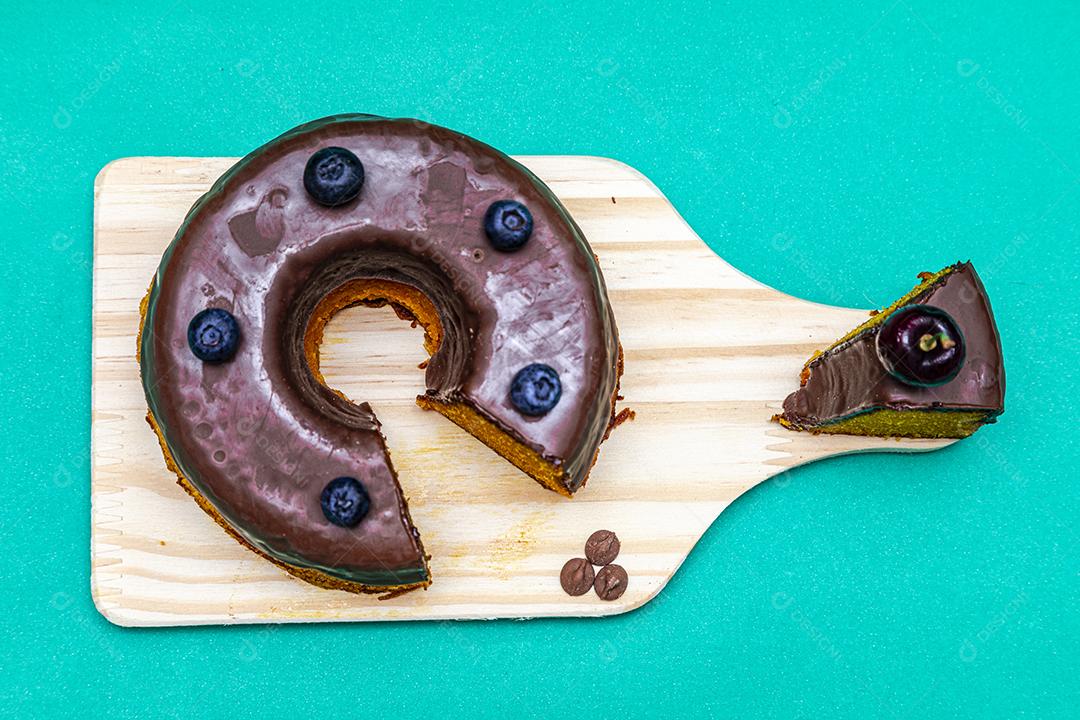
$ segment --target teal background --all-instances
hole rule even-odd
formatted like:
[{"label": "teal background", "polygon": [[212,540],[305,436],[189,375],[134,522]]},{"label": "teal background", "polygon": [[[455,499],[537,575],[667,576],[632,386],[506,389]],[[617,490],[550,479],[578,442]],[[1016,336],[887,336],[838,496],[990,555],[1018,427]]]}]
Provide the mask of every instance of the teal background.
[{"label": "teal background", "polygon": [[[1080,170],[1077,7],[1066,2],[949,4],[904,0],[803,8],[790,3],[559,6],[525,0],[492,10],[464,2],[439,8],[368,3],[262,3],[240,11],[227,2],[166,1],[150,4],[60,2],[6,6],[0,26],[0,288],[6,319],[0,326],[0,544],[0,714],[45,717],[85,708],[102,717],[171,716],[293,717],[345,712],[371,717],[442,715],[576,717],[707,714],[742,717],[1075,717],[1080,703],[1080,572],[1074,395],[1078,390],[1077,242]],[[96,613],[89,594],[89,444],[92,181],[106,161],[127,155],[239,155],[303,120],[343,111],[416,116],[458,129],[512,153],[597,154],[624,160],[649,176],[720,255],[762,282],[816,301],[863,307],[884,304],[912,285],[915,273],[971,257],[989,287],[1008,359],[1008,409],[1000,423],[947,450],[922,456],[854,456],[800,469],[755,489],[724,513],[658,599],[638,612],[612,619],[131,630],[112,626]]]}]

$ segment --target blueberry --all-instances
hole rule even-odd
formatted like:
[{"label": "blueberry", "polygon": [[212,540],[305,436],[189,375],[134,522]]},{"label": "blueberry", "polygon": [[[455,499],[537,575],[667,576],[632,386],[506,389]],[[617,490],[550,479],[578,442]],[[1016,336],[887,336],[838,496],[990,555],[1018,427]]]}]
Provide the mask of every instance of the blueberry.
[{"label": "blueberry", "polygon": [[321,507],[326,519],[335,525],[343,527],[354,527],[365,517],[370,508],[370,499],[362,484],[353,477],[338,477],[328,483],[321,493]]},{"label": "blueberry", "polygon": [[492,203],[485,214],[484,225],[485,233],[493,247],[497,250],[505,252],[512,252],[522,247],[530,237],[533,227],[533,220],[531,214],[525,205],[513,200],[503,200]]},{"label": "blueberry", "polygon": [[218,308],[210,308],[200,312],[193,317],[188,326],[187,335],[188,344],[194,355],[206,363],[221,363],[230,360],[236,353],[240,340],[240,329],[234,316],[226,310]]},{"label": "blueberry", "polygon": [[883,324],[876,338],[876,346],[878,357],[887,371],[896,378],[910,385],[921,386],[934,386],[943,384],[954,378],[962,366],[965,356],[965,346],[962,334],[952,317],[945,310],[925,305],[911,305],[894,312]]},{"label": "blueberry", "polygon": [[561,383],[557,372],[549,366],[541,363],[533,363],[519,370],[511,383],[510,394],[511,401],[521,414],[532,416],[542,416],[555,407],[561,396]]},{"label": "blueberry", "polygon": [[365,176],[363,165],[356,155],[347,149],[339,147],[325,147],[314,153],[309,159],[305,167],[303,179],[305,189],[317,203],[327,206],[339,206],[355,198],[360,192]]}]

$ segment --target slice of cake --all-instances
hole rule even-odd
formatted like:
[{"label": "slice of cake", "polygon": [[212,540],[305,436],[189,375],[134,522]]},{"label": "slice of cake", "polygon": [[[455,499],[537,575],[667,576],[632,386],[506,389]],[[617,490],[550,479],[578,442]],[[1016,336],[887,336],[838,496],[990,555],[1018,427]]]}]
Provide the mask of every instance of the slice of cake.
[{"label": "slice of cake", "polygon": [[907,294],[836,341],[828,349],[814,354],[802,368],[800,388],[785,398],[782,412],[773,419],[793,430],[888,437],[934,438],[958,438],[970,435],[982,425],[993,422],[1004,410],[1005,375],[999,336],[984,287],[970,263],[958,263],[935,273],[920,273],[921,282]]}]

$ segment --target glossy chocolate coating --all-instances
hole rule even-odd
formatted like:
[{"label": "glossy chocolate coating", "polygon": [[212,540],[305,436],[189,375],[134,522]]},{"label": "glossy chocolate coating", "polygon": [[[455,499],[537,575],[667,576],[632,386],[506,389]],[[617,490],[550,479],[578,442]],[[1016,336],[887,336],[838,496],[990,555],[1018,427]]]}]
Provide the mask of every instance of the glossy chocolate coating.
[{"label": "glossy chocolate coating", "polygon": [[809,428],[875,409],[921,409],[985,411],[997,415],[1003,410],[1005,383],[1004,368],[998,332],[984,287],[970,263],[962,263],[896,311],[915,303],[941,308],[955,320],[966,341],[966,357],[957,375],[943,385],[924,387],[908,384],[889,374],[879,359],[876,349],[876,335],[881,325],[872,327],[816,358],[808,364],[809,374],[804,385],[784,400],[784,418],[798,428]]},{"label": "glossy chocolate coating", "polygon": [[[388,458],[378,421],[367,404],[347,402],[317,381],[307,365],[302,344],[309,316],[322,298],[345,282],[359,278],[392,280],[421,290],[438,310],[444,339],[425,370],[429,396],[470,405],[511,436],[564,469],[569,492],[583,484],[609,424],[618,377],[618,338],[601,274],[592,251],[562,205],[538,179],[509,157],[458,133],[417,121],[346,115],[322,119],[288,132],[239,161],[195,204],[163,258],[150,292],[141,341],[142,377],[150,410],[181,473],[248,542],[277,560],[376,588],[427,582],[426,562]],[[336,208],[319,205],[304,192],[303,171],[311,154],[325,146],[347,147],[362,161],[367,175],[358,198]],[[185,334],[190,318],[207,307],[222,307],[236,316],[244,339],[232,361],[214,366],[199,361],[188,349]],[[553,366],[562,380],[563,398],[555,409],[541,418],[523,418],[509,402],[509,384],[519,368],[535,361]],[[510,255],[490,249],[482,225],[488,205],[502,198],[526,203],[536,223],[528,244]],[[318,498],[327,481],[340,476],[360,477],[371,498],[371,510],[355,529],[335,526],[324,518]],[[473,491],[483,493],[482,478]]]}]

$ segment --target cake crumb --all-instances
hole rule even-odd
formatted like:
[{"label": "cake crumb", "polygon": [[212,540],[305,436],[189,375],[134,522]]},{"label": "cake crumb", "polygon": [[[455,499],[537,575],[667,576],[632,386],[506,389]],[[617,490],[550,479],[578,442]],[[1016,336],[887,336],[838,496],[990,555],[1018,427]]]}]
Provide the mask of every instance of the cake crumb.
[{"label": "cake crumb", "polygon": [[612,429],[616,428],[627,421],[632,421],[635,419],[636,415],[635,411],[629,408],[624,408],[615,416],[611,423],[611,427]]},{"label": "cake crumb", "polygon": [[[407,586],[405,587],[399,587],[377,597],[378,601],[390,600],[403,595],[413,590],[417,589],[417,586]],[[423,587],[426,591],[426,586]]]},{"label": "cake crumb", "polygon": [[612,204],[616,204],[616,201],[614,196],[611,197]]}]

